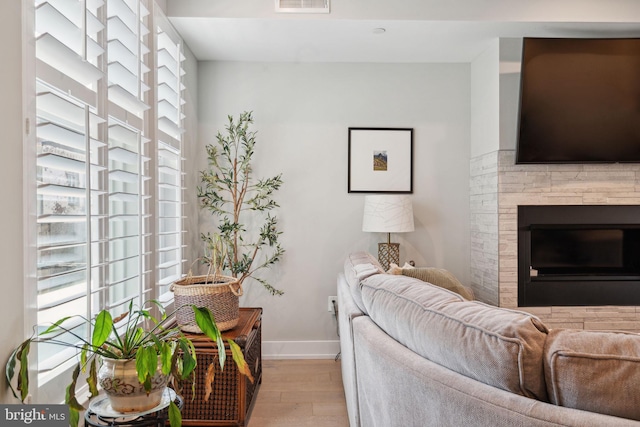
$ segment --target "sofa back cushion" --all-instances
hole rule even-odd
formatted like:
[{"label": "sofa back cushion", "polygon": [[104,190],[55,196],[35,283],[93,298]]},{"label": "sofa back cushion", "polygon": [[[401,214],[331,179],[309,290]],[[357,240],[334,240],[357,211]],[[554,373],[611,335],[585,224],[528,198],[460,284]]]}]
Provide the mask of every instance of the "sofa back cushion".
[{"label": "sofa back cushion", "polygon": [[557,405],[622,417],[640,420],[640,335],[631,333],[590,331],[565,329],[555,329],[550,331],[544,351],[544,368],[550,402]]},{"label": "sofa back cushion", "polygon": [[498,308],[477,302],[464,300],[459,294],[404,276],[380,274],[362,281],[362,300],[371,319],[396,340],[421,356],[461,374],[485,383],[511,392],[545,401],[547,400],[542,358],[547,329],[538,318],[527,313]]}]

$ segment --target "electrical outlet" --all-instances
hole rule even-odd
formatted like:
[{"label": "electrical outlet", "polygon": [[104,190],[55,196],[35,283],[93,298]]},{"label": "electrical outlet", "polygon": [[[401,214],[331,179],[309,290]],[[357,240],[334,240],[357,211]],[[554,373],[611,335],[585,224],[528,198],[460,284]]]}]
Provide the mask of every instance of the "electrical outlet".
[{"label": "electrical outlet", "polygon": [[328,311],[334,314],[335,314],[334,303],[337,305],[337,296],[329,296],[328,299]]}]

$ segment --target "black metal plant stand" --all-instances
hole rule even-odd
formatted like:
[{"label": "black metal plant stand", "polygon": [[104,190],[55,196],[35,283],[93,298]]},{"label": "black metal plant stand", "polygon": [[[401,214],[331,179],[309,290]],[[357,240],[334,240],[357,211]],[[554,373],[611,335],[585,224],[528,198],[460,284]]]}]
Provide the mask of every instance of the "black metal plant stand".
[{"label": "black metal plant stand", "polygon": [[[93,411],[90,407],[85,413],[85,427],[89,426],[94,427],[103,427],[107,426],[116,427],[164,427],[168,419],[168,410],[169,402],[167,404],[155,411],[138,414],[134,413],[118,416],[99,414]],[[174,401],[181,410],[185,402],[181,396],[176,395]]]}]

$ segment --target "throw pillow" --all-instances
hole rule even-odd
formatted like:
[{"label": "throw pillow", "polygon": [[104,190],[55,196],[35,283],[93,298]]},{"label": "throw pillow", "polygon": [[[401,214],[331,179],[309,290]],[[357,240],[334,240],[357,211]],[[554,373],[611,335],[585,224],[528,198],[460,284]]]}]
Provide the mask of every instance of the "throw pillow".
[{"label": "throw pillow", "polygon": [[389,274],[400,274],[418,279],[449,290],[457,293],[467,300],[473,300],[474,296],[473,291],[469,288],[464,286],[452,273],[445,269],[429,267],[422,267],[418,268],[412,267],[408,268],[392,267]]}]

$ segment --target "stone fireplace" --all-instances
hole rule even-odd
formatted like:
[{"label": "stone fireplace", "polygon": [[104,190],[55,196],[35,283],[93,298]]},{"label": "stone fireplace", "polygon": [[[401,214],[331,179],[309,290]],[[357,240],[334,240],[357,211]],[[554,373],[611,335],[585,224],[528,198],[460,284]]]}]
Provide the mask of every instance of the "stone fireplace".
[{"label": "stone fireplace", "polygon": [[[565,165],[515,165],[515,154],[513,150],[501,150],[472,158],[470,171],[471,251],[471,286],[479,300],[495,305],[527,311],[539,316],[550,327],[602,330],[614,329],[640,332],[640,302],[623,303],[613,300],[605,300],[601,303],[589,301],[589,305],[561,302],[557,304],[544,301],[538,306],[525,306],[519,302],[518,231],[518,209],[522,206],[633,206],[640,210],[640,166],[639,164]],[[599,261],[603,268],[612,267],[618,260],[605,258]],[[609,239],[623,231],[612,232],[599,232],[599,238]]]}]

